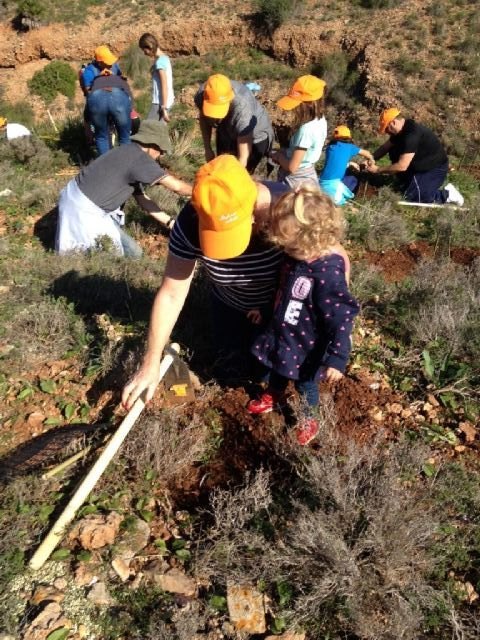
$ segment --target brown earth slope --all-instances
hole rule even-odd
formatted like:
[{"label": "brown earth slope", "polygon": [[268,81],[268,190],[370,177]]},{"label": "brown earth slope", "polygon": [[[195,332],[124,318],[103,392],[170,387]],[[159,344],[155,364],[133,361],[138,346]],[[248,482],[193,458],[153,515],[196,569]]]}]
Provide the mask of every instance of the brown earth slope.
[{"label": "brown earth slope", "polygon": [[[374,10],[356,7],[346,0],[335,4],[335,8],[326,8],[313,1],[306,1],[291,19],[271,35],[254,24],[252,7],[228,1],[205,3],[192,14],[189,3],[162,3],[162,17],[152,10],[139,10],[135,3],[130,7],[105,5],[90,11],[82,25],[51,24],[23,33],[16,32],[8,22],[0,26],[0,80],[7,98],[18,100],[29,96],[26,81],[48,61],[60,58],[72,62],[77,69],[80,61],[90,60],[94,47],[105,42],[119,55],[146,30],[156,33],[162,42],[162,46],[172,57],[191,54],[200,55],[226,47],[257,47],[277,59],[299,68],[317,63],[334,51],[344,51],[352,62],[352,67],[359,75],[360,106],[355,107],[354,119],[360,129],[375,130],[379,110],[387,105],[400,104],[407,111],[440,129],[447,127],[458,128],[475,139],[478,106],[480,102],[480,82],[468,65],[459,63],[462,47],[467,48],[476,17],[474,4],[466,5],[461,11],[452,4],[442,5],[443,13],[439,13],[438,2],[408,0],[390,9]],[[38,114],[44,107],[33,99]],[[440,85],[446,96],[439,96]]]}]

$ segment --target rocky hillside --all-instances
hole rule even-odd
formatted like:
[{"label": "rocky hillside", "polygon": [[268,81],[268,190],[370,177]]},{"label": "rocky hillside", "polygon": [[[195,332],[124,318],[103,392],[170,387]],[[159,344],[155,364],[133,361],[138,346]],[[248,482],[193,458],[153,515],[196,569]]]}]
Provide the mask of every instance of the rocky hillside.
[{"label": "rocky hillside", "polygon": [[[7,99],[30,98],[26,82],[34,72],[52,60],[65,59],[77,68],[81,61],[89,60],[98,43],[108,43],[119,55],[146,30],[156,33],[161,40],[163,48],[173,57],[204,54],[227,47],[255,48],[302,71],[306,68],[323,75],[336,96],[336,107],[351,123],[372,135],[379,111],[386,105],[398,104],[442,133],[450,149],[460,156],[466,150],[473,154],[479,143],[477,128],[480,103],[480,62],[476,47],[476,39],[480,18],[475,3],[468,0],[430,0],[426,2],[407,0],[391,8],[376,9],[364,7],[366,1],[342,0],[331,7],[307,0],[276,30],[269,32],[254,11],[254,3],[240,4],[230,0],[205,3],[192,14],[189,3],[170,0],[157,5],[133,2],[128,6],[119,1],[96,7],[88,11],[82,24],[50,23],[46,14],[43,26],[18,32],[12,25],[15,11],[0,26],[0,81]],[[41,116],[45,108],[34,101],[37,115]],[[52,106],[53,112],[66,109],[63,103]]]}]

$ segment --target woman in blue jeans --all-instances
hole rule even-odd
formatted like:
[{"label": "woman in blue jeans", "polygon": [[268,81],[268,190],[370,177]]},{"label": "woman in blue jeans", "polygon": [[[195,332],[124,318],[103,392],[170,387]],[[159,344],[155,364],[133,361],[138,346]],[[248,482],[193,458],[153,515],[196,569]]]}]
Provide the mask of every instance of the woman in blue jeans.
[{"label": "woman in blue jeans", "polygon": [[99,156],[110,150],[111,144],[110,127],[112,123],[115,127],[120,145],[130,143],[132,99],[127,82],[122,77],[114,75],[100,75],[94,81],[90,92],[87,97],[87,101],[89,116],[95,130],[95,142]]}]

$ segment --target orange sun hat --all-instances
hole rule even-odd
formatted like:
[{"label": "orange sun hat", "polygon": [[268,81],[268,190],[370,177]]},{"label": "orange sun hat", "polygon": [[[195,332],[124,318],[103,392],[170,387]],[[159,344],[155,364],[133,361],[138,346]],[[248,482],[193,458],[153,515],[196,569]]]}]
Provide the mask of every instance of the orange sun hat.
[{"label": "orange sun hat", "polygon": [[323,97],[326,85],[325,81],[312,75],[306,75],[298,78],[289,91],[287,95],[281,98],[277,102],[277,106],[285,110],[291,110],[295,108],[303,102],[308,102],[315,101]]},{"label": "orange sun hat", "polygon": [[208,258],[220,260],[237,257],[245,251],[249,244],[252,231],[253,213],[258,193],[257,185],[235,156],[225,154],[217,157],[200,168],[195,177],[191,201],[198,215],[200,247],[204,255]]},{"label": "orange sun hat", "polygon": [[349,128],[345,125],[340,125],[335,128],[335,129],[333,133],[333,137],[334,139],[345,138],[351,138],[351,132]]},{"label": "orange sun hat", "polygon": [[231,101],[234,99],[235,95],[229,78],[222,74],[214,74],[209,77],[205,84],[202,111],[205,116],[216,119],[222,119],[227,115]]},{"label": "orange sun hat", "polygon": [[109,66],[113,65],[118,59],[111,51],[107,45],[101,45],[95,49],[94,56],[96,61],[101,62]]},{"label": "orange sun hat", "polygon": [[380,117],[379,128],[379,133],[383,134],[390,123],[392,121],[401,113],[399,109],[395,107],[385,109],[382,113]]}]

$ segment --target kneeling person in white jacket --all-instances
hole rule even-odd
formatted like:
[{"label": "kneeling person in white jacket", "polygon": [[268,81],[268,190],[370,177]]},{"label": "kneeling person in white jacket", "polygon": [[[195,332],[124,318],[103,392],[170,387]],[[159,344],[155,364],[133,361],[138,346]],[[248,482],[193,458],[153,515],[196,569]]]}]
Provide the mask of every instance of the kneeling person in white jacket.
[{"label": "kneeling person in white jacket", "polygon": [[78,175],[68,183],[61,193],[59,201],[59,214],[55,245],[55,249],[59,254],[71,251],[83,251],[96,246],[98,238],[108,235],[119,254],[131,257],[140,257],[142,251],[138,244],[121,228],[124,223],[124,213],[120,208],[131,195],[140,195],[139,202],[154,217],[165,223],[164,219],[155,215],[156,206],[149,207],[142,189],[143,185],[160,184],[166,188],[181,195],[191,196],[191,186],[166,172],[158,163],[160,156],[171,151],[171,143],[166,125],[160,122],[148,120],[142,122],[138,132],[131,137],[133,144],[119,146],[104,154],[82,169]]}]

